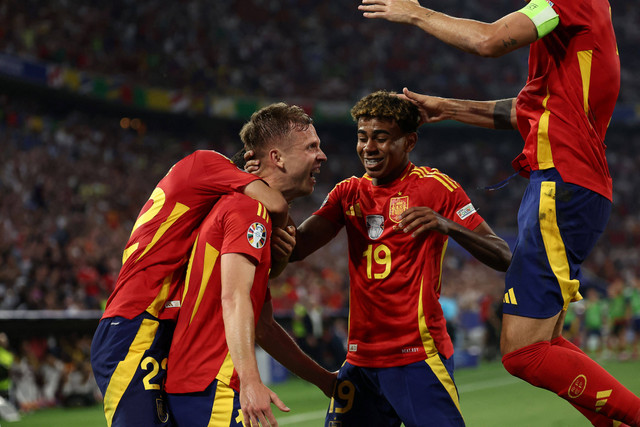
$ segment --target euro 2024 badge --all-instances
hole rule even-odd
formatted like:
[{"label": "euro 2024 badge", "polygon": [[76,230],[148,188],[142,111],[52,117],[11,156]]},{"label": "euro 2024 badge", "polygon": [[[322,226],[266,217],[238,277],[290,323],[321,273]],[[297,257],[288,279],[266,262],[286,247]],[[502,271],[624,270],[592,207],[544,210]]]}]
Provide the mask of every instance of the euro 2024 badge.
[{"label": "euro 2024 badge", "polygon": [[384,229],[384,217],[381,215],[366,215],[366,224],[368,232],[368,235],[371,239],[376,240],[381,236]]},{"label": "euro 2024 badge", "polygon": [[258,222],[254,222],[256,223],[251,224],[247,232],[247,238],[249,242],[254,248],[259,249],[263,247],[266,241],[266,236],[267,234],[264,225]]}]

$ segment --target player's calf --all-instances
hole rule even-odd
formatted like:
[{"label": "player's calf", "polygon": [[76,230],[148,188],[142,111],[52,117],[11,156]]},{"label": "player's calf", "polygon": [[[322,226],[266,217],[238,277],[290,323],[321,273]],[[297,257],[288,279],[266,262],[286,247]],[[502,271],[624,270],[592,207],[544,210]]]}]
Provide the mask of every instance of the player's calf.
[{"label": "player's calf", "polygon": [[502,362],[508,372],[538,387],[552,391],[572,404],[601,414],[613,420],[618,420],[633,426],[640,426],[640,399],[627,389],[595,362],[584,354],[557,345],[553,346],[547,341],[542,341],[509,353],[503,357]]}]

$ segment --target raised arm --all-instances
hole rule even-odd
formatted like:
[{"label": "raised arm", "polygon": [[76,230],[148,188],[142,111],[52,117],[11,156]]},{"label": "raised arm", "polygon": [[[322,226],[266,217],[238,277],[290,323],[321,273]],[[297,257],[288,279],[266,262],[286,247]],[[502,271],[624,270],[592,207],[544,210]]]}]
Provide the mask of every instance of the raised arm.
[{"label": "raised arm", "polygon": [[221,301],[225,332],[227,343],[232,360],[240,380],[240,402],[245,418],[253,425],[278,425],[271,409],[272,402],[280,409],[284,411],[289,410],[273,391],[266,387],[260,379],[254,348],[255,338],[254,318],[250,292],[253,284],[255,272],[255,266],[245,255],[234,253],[226,253],[221,256]]},{"label": "raised arm", "polygon": [[290,371],[299,377],[317,386],[329,399],[332,395],[333,389],[337,374],[328,371],[322,367],[301,350],[295,342],[282,327],[274,320],[272,303],[270,301],[264,304],[256,330],[256,342],[268,353]]},{"label": "raised arm", "polygon": [[382,18],[390,21],[417,26],[427,33],[450,45],[469,53],[486,57],[498,57],[516,49],[529,45],[538,38],[538,31],[532,19],[520,11],[511,13],[492,23],[486,23],[474,20],[454,17],[421,6],[414,0],[363,0],[359,7],[365,18]]},{"label": "raised arm", "polygon": [[420,109],[421,119],[421,124],[428,123],[433,123],[446,120],[453,120],[476,126],[495,129],[517,129],[515,98],[487,101],[464,100],[438,97],[416,93],[404,88],[403,94],[398,96],[407,98]]}]

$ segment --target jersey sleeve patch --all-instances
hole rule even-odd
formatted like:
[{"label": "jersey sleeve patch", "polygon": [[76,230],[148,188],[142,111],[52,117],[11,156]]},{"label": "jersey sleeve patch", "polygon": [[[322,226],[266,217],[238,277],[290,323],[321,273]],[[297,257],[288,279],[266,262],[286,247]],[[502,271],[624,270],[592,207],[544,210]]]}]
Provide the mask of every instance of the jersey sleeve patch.
[{"label": "jersey sleeve patch", "polygon": [[255,222],[249,226],[247,233],[247,237],[248,241],[253,248],[259,249],[263,247],[266,241],[267,234],[266,229],[262,223]]},{"label": "jersey sleeve patch", "polygon": [[469,203],[463,207],[456,212],[456,213],[461,220],[465,219],[476,212],[476,210],[472,203]]}]

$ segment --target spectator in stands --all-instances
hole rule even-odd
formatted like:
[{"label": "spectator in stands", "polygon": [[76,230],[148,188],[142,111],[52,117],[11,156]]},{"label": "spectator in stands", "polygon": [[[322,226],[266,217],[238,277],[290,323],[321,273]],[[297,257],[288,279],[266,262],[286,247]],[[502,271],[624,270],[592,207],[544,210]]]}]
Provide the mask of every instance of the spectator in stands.
[{"label": "spectator in stands", "polygon": [[585,338],[585,349],[597,358],[601,357],[604,344],[604,327],[607,323],[608,319],[606,302],[601,299],[599,292],[596,288],[591,287],[586,290],[586,296],[584,317],[583,321]]},{"label": "spectator in stands", "polygon": [[61,394],[62,404],[68,407],[89,406],[93,405],[101,400],[101,395],[91,369],[91,365],[89,360],[85,360],[81,362],[75,362],[70,364],[62,382]]},{"label": "spectator in stands", "polygon": [[[406,29],[384,26],[370,27],[354,12],[350,13],[336,2],[307,2],[291,7],[286,3],[273,2],[268,5],[258,0],[246,0],[240,8],[235,2],[204,3],[194,0],[167,5],[155,0],[131,2],[117,1],[88,4],[59,0],[43,3],[36,0],[5,2],[0,10],[0,51],[103,76],[123,85],[124,100],[133,103],[133,86],[141,84],[176,89],[184,88],[185,94],[196,97],[207,90],[217,96],[299,97],[312,92],[317,99],[354,99],[373,88],[421,87],[425,91],[465,98],[508,97],[522,86],[526,63],[524,56],[479,63]],[[625,89],[621,95],[621,102],[631,103],[639,98],[640,86],[634,72],[640,64],[636,50],[640,37],[637,30],[638,12],[632,5],[623,3],[612,10],[623,64],[622,78]],[[490,17],[486,10],[470,7],[464,0],[434,1],[430,6],[450,12],[466,11],[482,18]],[[519,4],[518,0],[492,1],[491,11],[496,14],[512,10]],[[423,53],[416,57],[414,53],[419,46]]]}]

